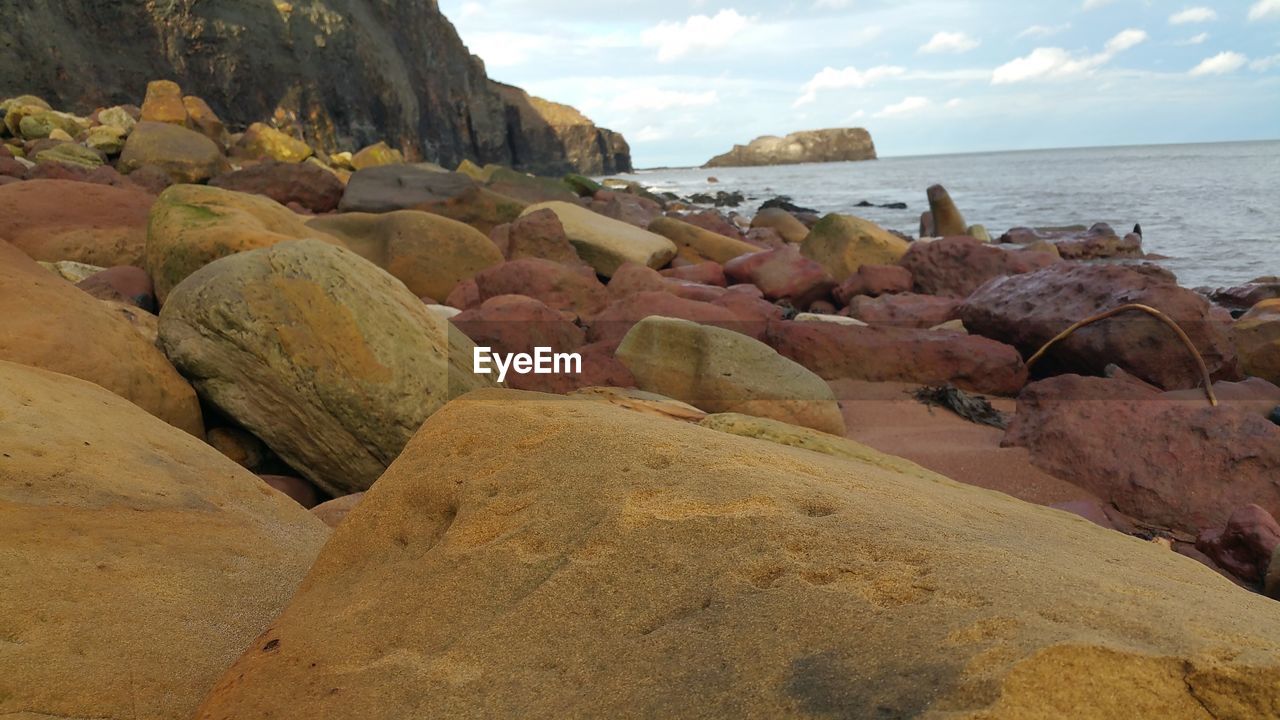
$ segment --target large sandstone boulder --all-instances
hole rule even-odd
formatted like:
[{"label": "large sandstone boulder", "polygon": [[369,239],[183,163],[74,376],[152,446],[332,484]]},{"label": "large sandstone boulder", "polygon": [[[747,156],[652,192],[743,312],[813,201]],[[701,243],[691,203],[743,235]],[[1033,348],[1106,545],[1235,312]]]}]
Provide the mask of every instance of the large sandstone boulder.
[{"label": "large sandstone boulder", "polygon": [[710,413],[731,412],[771,418],[837,435],[844,435],[844,422],[832,391],[819,377],[760,342],[735,331],[673,318],[650,316],[637,323],[623,338],[616,355],[635,377],[639,388],[686,402]]},{"label": "large sandstone boulder", "polygon": [[835,283],[825,267],[820,263],[802,255],[795,246],[788,245],[774,250],[759,252],[737,258],[725,264],[724,271],[727,278],[737,283],[749,283],[759,287],[765,297],[771,300],[785,300],[800,309],[806,309],[815,301],[830,299]]},{"label": "large sandstone boulder", "polygon": [[53,262],[70,260],[104,267],[141,264],[146,240],[148,214],[155,198],[139,191],[104,185],[63,180],[29,180],[24,182],[0,186],[0,239],[6,240],[36,260]]},{"label": "large sandstone boulder", "polygon": [[732,150],[709,160],[703,167],[724,167],[860,161],[876,159],[876,151],[870,135],[864,128],[834,128],[792,133],[784,137],[770,136],[758,137],[746,145],[735,145]]},{"label": "large sandstone boulder", "polygon": [[161,312],[160,343],[170,358],[195,384],[200,395],[265,442],[292,467],[333,496],[367,489],[400,451],[419,425],[451,397],[492,383],[488,377],[471,373],[473,343],[431,312],[395,278],[350,251],[315,240],[303,240],[230,256],[201,268],[175,289]]},{"label": "large sandstone boulder", "polygon": [[1239,355],[1242,370],[1249,375],[1260,377],[1280,385],[1280,299],[1262,300],[1231,326],[1230,336]]},{"label": "large sandstone boulder", "polygon": [[37,264],[18,250],[0,240],[0,355],[0,359],[69,375],[98,384],[178,428],[199,436],[203,434],[202,416],[196,393],[154,345],[146,341],[125,318],[97,299]]},{"label": "large sandstone boulder", "polygon": [[729,435],[596,402],[490,390],[454,402],[428,421],[394,465],[337,530],[290,606],[226,673],[195,716],[199,720],[237,718],[328,719],[642,717],[1078,719],[1268,717],[1280,701],[1280,605],[1237,588],[1197,562],[1064,513],[956,483],[921,469],[892,469]]},{"label": "large sandstone boulder", "polygon": [[473,277],[482,270],[503,262],[501,251],[488,237],[469,226],[440,216],[418,211],[395,211],[387,213],[347,213],[318,217],[306,223],[309,227],[342,240],[348,248],[387,271],[400,280],[416,295],[444,301],[458,283]]},{"label": "large sandstone boulder", "polygon": [[314,213],[327,213],[336,209],[344,193],[344,185],[337,175],[314,162],[296,163],[268,161],[217,176],[210,181],[210,185],[240,192],[264,195],[281,204],[294,203]]},{"label": "large sandstone boulder", "polygon": [[1030,272],[1058,262],[1059,258],[1049,253],[1003,249],[966,236],[943,237],[931,242],[914,242],[899,263],[912,274],[915,291],[927,294],[964,298],[993,278]]},{"label": "large sandstone boulder", "polygon": [[0,558],[0,668],[0,715],[9,718],[145,718],[187,720],[223,670],[272,622],[290,598],[329,534],[321,522],[195,437],[174,429],[93,383],[0,360]]},{"label": "large sandstone boulder", "polygon": [[[1280,428],[1266,418],[1264,410],[1227,397],[1231,383],[1217,384],[1223,403],[1211,408],[1202,395],[1165,393],[1132,381],[1064,375],[1028,385],[1019,397],[1018,408],[1004,443],[1028,448],[1035,463],[1054,475],[1091,491],[1129,515],[1156,525],[1192,533],[1225,526],[1234,510],[1255,503],[1274,515],[1280,513]],[[1280,389],[1260,380],[1249,380],[1241,390],[1251,399],[1269,398],[1268,406],[1280,405]]]},{"label": "large sandstone boulder", "polygon": [[357,171],[349,179],[339,207],[342,212],[386,212],[410,208],[425,203],[447,200],[477,186],[476,182],[465,174],[442,172],[439,167],[429,164],[397,164],[377,166]]},{"label": "large sandstone boulder", "polygon": [[722,328],[758,338],[762,336],[768,319],[763,313],[742,312],[741,309],[724,305],[722,297],[709,302],[681,297],[665,289],[634,292],[621,297],[589,320],[588,338],[592,341],[619,341],[630,332],[634,325],[651,316],[664,316]]},{"label": "large sandstone boulder", "polygon": [[898,262],[908,250],[909,243],[872,222],[857,217],[832,213],[822,218],[812,229],[801,245],[801,253],[824,266],[838,284],[842,282],[865,264],[893,264]]},{"label": "large sandstone boulder", "polygon": [[[1228,338],[1227,327],[1212,314],[1209,303],[1196,293],[1179,287],[1171,274],[1153,266],[1089,265],[1062,262],[1037,271],[994,279],[970,295],[960,308],[960,316],[969,331],[1015,346],[1027,357],[1074,323],[1092,315],[1130,303],[1144,304],[1160,310],[1181,326],[1195,344],[1214,379],[1238,379],[1236,354]],[[1175,333],[1154,317],[1136,311],[1083,328],[1056,345],[1036,367],[1037,373],[1071,372],[1100,375],[1108,364],[1115,364],[1143,379],[1167,389],[1195,387],[1202,382],[1194,361]]]},{"label": "large sandstone boulder", "polygon": [[734,239],[690,224],[677,219],[663,216],[655,219],[648,225],[648,230],[668,238],[676,245],[679,257],[691,264],[696,264],[711,261],[723,264],[737,257],[759,252],[760,248],[740,240]]},{"label": "large sandstone boulder", "polygon": [[209,179],[227,167],[227,162],[217,144],[202,134],[179,125],[145,121],[139,122],[130,134],[121,154],[118,165],[120,171],[127,174],[145,167],[157,168],[165,172],[174,183],[198,183]]},{"label": "large sandstone boulder", "polygon": [[870,325],[881,325],[922,329],[928,329],[956,319],[960,301],[954,298],[910,293],[900,293],[873,297],[858,296],[851,299],[847,312],[849,317],[858,319]]},{"label": "large sandstone boulder", "polygon": [[950,383],[964,389],[1000,395],[1014,395],[1026,382],[1027,370],[1015,348],[984,338],[954,333],[895,327],[867,327],[829,322],[784,322],[770,323],[766,341],[780,353],[828,380],[844,378],[877,382],[906,382],[924,384]]},{"label": "large sandstone boulder", "polygon": [[781,208],[771,207],[763,208],[752,218],[751,229],[767,228],[776,231],[786,242],[796,244],[801,243],[809,233],[809,228],[791,213]]},{"label": "large sandstone boulder", "polygon": [[455,220],[468,225],[487,236],[491,235],[498,226],[516,221],[529,204],[482,187],[469,187],[452,197],[427,201],[416,204],[412,208]]},{"label": "large sandstone boulder", "polygon": [[580,316],[591,316],[603,310],[609,302],[608,292],[591,269],[585,266],[570,266],[538,258],[522,258],[505,262],[483,270],[474,277],[475,298],[473,304],[457,305],[462,310],[481,303],[490,298],[505,295],[523,295],[535,298],[553,309],[575,313]]},{"label": "large sandstone boulder", "polygon": [[313,154],[312,148],[302,141],[297,139],[282,131],[260,122],[255,122],[248,126],[232,150],[232,154],[237,157],[253,159],[269,159],[284,163],[301,163]]},{"label": "large sandstone boulder", "polygon": [[624,263],[631,262],[657,269],[662,267],[675,256],[677,248],[671,241],[662,236],[598,214],[574,204],[558,201],[530,205],[522,214],[527,215],[543,209],[553,210],[561,222],[567,236],[581,258],[603,276],[609,277]]},{"label": "large sandstone boulder", "polygon": [[338,240],[304,223],[304,218],[266,197],[199,185],[176,185],[164,191],[152,206],[146,244],[146,267],[154,281],[157,298],[163,303],[170,291],[187,276],[214,260],[236,253],[269,246],[287,240],[314,238],[338,244]]}]

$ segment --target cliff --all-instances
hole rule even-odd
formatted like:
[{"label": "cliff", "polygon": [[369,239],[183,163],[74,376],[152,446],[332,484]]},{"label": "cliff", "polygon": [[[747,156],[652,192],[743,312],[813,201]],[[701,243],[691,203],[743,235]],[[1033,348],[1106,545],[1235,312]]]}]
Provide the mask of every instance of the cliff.
[{"label": "cliff", "polygon": [[582,174],[599,175],[628,172],[632,170],[629,145],[620,133],[598,127],[573,107],[532,96],[519,88],[491,81],[490,85],[503,100],[507,109],[507,124],[511,140],[512,163],[537,174],[561,174],[571,169]]},{"label": "cliff", "polygon": [[409,159],[425,159],[451,166],[465,158],[543,171],[613,172],[631,166],[626,145],[616,134],[595,128],[585,117],[562,133],[538,116],[514,107],[487,77],[482,61],[471,55],[434,0],[167,0],[163,2],[102,2],[98,0],[62,0],[56,3],[0,0],[0,97],[31,92],[56,106],[88,112],[97,106],[137,102],[150,79],[171,79],[207,101],[233,129],[267,118],[281,126],[296,124],[313,144],[326,149],[351,149],[384,139],[403,150]]},{"label": "cliff", "polygon": [[709,160],[703,167],[731,167],[872,160],[876,158],[875,148],[869,133],[863,128],[840,128],[798,132],[790,134],[783,138],[772,136],[764,136],[751,141],[748,145],[735,145],[732,150]]}]

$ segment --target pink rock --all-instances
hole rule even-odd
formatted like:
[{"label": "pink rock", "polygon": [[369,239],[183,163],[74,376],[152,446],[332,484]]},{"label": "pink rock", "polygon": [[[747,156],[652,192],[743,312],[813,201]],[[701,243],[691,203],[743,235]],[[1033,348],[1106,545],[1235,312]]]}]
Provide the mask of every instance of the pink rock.
[{"label": "pink rock", "polygon": [[478,346],[492,347],[495,352],[508,353],[532,353],[537,346],[550,348],[555,352],[569,352],[585,344],[585,334],[583,330],[560,313],[536,299],[520,295],[502,295],[486,299],[479,307],[466,310],[452,318],[450,322],[470,338]]},{"label": "pink rock", "polygon": [[143,269],[133,266],[117,266],[105,269],[86,278],[76,284],[80,289],[100,299],[120,301],[131,304],[152,313],[157,312],[157,305],[151,278]]},{"label": "pink rock", "polygon": [[615,357],[619,340],[594,343],[582,346],[575,351],[582,357],[582,374],[523,375],[509,376],[507,384],[514,389],[561,394],[565,394],[583,387],[635,387],[635,378],[624,364]]},{"label": "pink rock", "polygon": [[283,493],[305,508],[310,509],[319,504],[321,495],[318,489],[308,481],[297,477],[264,474],[259,476],[262,480],[275,489]]},{"label": "pink rock", "polygon": [[528,257],[539,258],[573,266],[583,264],[567,237],[562,224],[555,212],[549,209],[543,209],[521,217],[511,223],[495,227],[491,237],[507,259],[513,260]]},{"label": "pink rock", "polygon": [[873,325],[906,328],[928,329],[957,318],[960,301],[953,298],[907,293],[871,297],[862,296],[854,297],[848,307],[847,315]]},{"label": "pink rock", "polygon": [[333,173],[312,163],[285,163],[269,160],[240,170],[218,175],[209,181],[209,185],[239,192],[263,195],[285,205],[293,203],[311,213],[326,213],[336,209],[342,197],[345,187],[341,180]]},{"label": "pink rock", "polygon": [[669,268],[661,271],[662,275],[666,277],[709,285],[724,287],[728,284],[723,268],[719,263],[709,261],[701,263]]},{"label": "pink rock", "polygon": [[650,199],[629,193],[615,192],[607,190],[599,190],[595,195],[589,206],[590,209],[604,216],[646,229],[653,220],[663,214],[662,206]]},{"label": "pink rock", "polygon": [[911,272],[903,267],[895,265],[882,265],[868,264],[862,266],[835,289],[833,294],[840,305],[847,305],[853,297],[861,295],[871,297],[883,295],[911,292],[913,284]]},{"label": "pink rock", "polygon": [[[490,298],[502,295],[523,295],[535,298],[554,309],[573,312],[582,317],[590,316],[604,309],[609,300],[608,293],[592,271],[585,266],[572,267],[548,260],[536,258],[522,258],[508,261],[481,271],[473,278],[476,288],[476,298],[460,309],[468,309]],[[461,284],[454,294],[463,289]],[[447,301],[449,305],[459,306]]]},{"label": "pink rock", "polygon": [[671,215],[685,222],[734,239],[742,239],[743,235],[736,226],[731,223],[719,211],[707,209],[703,211],[686,215]]},{"label": "pink rock", "polygon": [[1107,223],[1098,223],[1085,230],[1060,230],[1040,231],[1024,227],[1012,228],[997,239],[998,243],[1028,244],[1044,240],[1056,245],[1062,259],[1075,260],[1115,258],[1140,258],[1144,256],[1140,235],[1131,233],[1121,238]]},{"label": "pink rock", "polygon": [[1213,559],[1216,564],[1242,580],[1251,583],[1258,583],[1262,581],[1280,542],[1280,526],[1270,512],[1255,504],[1251,504],[1233,512],[1224,528],[1206,530],[1199,535],[1195,547]]},{"label": "pink rock", "polygon": [[718,304],[685,299],[664,291],[635,293],[615,301],[604,310],[591,319],[587,338],[593,342],[608,341],[620,341],[635,323],[651,315],[678,318],[734,330],[757,337],[763,333],[765,322],[758,317],[745,317],[740,314],[741,310],[728,308]]},{"label": "pink rock", "polygon": [[836,284],[824,267],[815,261],[802,255],[796,246],[789,245],[783,248],[737,257],[724,265],[725,275],[734,282],[751,283],[760,288],[766,298],[773,300],[786,300],[799,309],[806,309],[813,301],[827,299]]},{"label": "pink rock", "polygon": [[964,236],[952,236],[929,242],[914,242],[899,263],[911,274],[916,292],[928,294],[964,298],[992,278],[1031,272],[1061,261],[1050,253],[1005,249]]},{"label": "pink rock", "polygon": [[904,382],[924,384],[951,383],[963,389],[1000,395],[1013,395],[1026,382],[1026,369],[1015,348],[981,337],[890,327],[864,327],[823,322],[774,321],[769,324],[765,341],[780,353],[828,380],[844,378],[877,382]]},{"label": "pink rock", "polygon": [[749,229],[743,238],[746,242],[755,245],[764,249],[774,249],[786,247],[790,245],[776,229],[772,228],[761,227]]}]

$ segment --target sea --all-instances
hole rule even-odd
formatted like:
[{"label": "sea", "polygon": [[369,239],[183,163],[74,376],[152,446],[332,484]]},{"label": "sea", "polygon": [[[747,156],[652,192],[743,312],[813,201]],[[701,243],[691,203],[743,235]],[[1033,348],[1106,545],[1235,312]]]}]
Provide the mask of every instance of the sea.
[{"label": "sea", "polygon": [[[779,195],[789,196],[795,204],[821,211],[853,214],[915,237],[921,212],[928,209],[925,191],[930,184],[943,183],[968,223],[984,225],[994,239],[1010,227],[1052,227],[1106,222],[1122,235],[1141,223],[1146,252],[1163,256],[1158,262],[1175,273],[1185,287],[1227,287],[1262,276],[1280,275],[1280,141],[1244,142],[1041,150],[880,158],[876,161],[741,168],[693,168],[644,170],[626,176],[658,191],[671,191],[683,197],[702,192],[741,191],[748,201],[736,210],[751,216],[763,201]],[[906,203],[906,210],[857,206],[863,201],[878,205]]]}]

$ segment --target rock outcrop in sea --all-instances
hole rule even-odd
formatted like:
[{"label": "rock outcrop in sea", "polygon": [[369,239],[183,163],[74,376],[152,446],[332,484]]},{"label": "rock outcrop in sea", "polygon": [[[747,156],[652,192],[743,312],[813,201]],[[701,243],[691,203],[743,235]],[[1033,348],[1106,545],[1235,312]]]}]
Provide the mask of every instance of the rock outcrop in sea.
[{"label": "rock outcrop in sea", "polygon": [[708,161],[704,166],[708,168],[721,167],[754,166],[875,160],[876,156],[874,144],[869,133],[864,128],[838,128],[791,133],[785,137],[763,136],[755,139],[746,145],[735,145],[733,149]]},{"label": "rock outcrop in sea", "polygon": [[159,3],[62,0],[55,2],[6,2],[0,27],[0,97],[32,92],[60,108],[81,110],[135,102],[148,82],[159,77],[173,80],[201,99],[234,130],[266,119],[278,128],[290,128],[327,153],[386,141],[409,157],[453,166],[464,159],[513,166],[546,174],[627,172],[632,168],[628,146],[619,134],[597,128],[577,112],[489,80],[482,61],[470,53],[436,3],[419,0],[179,0]]}]

